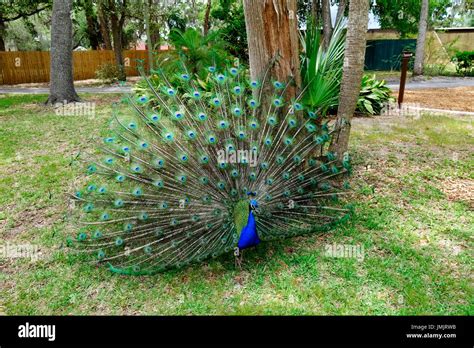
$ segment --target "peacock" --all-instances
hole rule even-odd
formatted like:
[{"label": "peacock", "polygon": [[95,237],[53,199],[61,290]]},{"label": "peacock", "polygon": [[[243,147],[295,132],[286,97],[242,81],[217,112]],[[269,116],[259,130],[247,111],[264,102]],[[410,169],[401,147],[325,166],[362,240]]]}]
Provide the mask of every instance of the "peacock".
[{"label": "peacock", "polygon": [[144,88],[137,93],[130,93],[114,105],[108,134],[100,140],[99,155],[85,160],[86,186],[72,194],[79,208],[80,226],[76,234],[67,241],[96,262],[107,265],[111,271],[123,274],[142,275],[182,267],[227,253],[234,253],[236,262],[240,265],[243,251],[264,242],[328,230],[349,218],[353,210],[347,199],[350,187],[346,177],[351,171],[349,154],[339,158],[328,150],[331,136],[337,129],[317,110],[313,110],[301,102],[304,91],[292,99],[288,91],[294,87],[292,80],[279,81],[269,77],[269,67],[260,81],[250,80],[245,68],[236,64],[229,64],[221,67],[209,66],[206,79],[200,79],[184,66],[171,73],[160,68],[152,71],[154,78],[143,75]]}]

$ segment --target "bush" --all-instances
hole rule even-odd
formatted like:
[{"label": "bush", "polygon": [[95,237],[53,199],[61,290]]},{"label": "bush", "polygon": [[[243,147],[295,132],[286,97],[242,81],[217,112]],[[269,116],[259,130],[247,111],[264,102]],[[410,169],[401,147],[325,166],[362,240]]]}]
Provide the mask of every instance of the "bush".
[{"label": "bush", "polygon": [[361,114],[370,115],[376,115],[380,114],[384,106],[389,102],[394,100],[394,98],[390,96],[390,89],[386,85],[385,81],[383,80],[380,81],[375,78],[375,75],[370,76],[368,75],[364,75],[361,82],[361,89],[357,104],[356,112]]},{"label": "bush", "polygon": [[105,83],[112,83],[118,80],[120,76],[120,72],[119,68],[115,65],[110,63],[103,63],[103,64],[99,66],[95,73],[97,78],[98,79]]},{"label": "bush", "polygon": [[[207,81],[210,77],[208,68],[211,66],[221,67],[235,64],[235,59],[227,50],[226,42],[219,37],[219,32],[210,32],[205,36],[195,29],[190,28],[185,31],[181,31],[177,29],[172,30],[169,37],[174,49],[158,54],[155,63],[155,68],[149,77],[149,81],[155,89],[159,89],[163,82],[162,73],[166,76],[169,83],[181,93],[186,92],[189,86],[189,82],[182,79],[179,75],[185,71],[190,74],[191,78],[198,82],[200,86],[205,92],[207,86]],[[145,79],[141,79],[134,87],[134,93],[146,93],[149,88],[148,83]],[[153,100],[154,96],[149,96]]]},{"label": "bush", "polygon": [[474,76],[474,51],[464,51],[460,52],[457,52],[455,56],[452,59],[456,66],[456,70],[459,75],[466,76]]},{"label": "bush", "polygon": [[302,88],[305,92],[302,100],[304,104],[316,112],[320,113],[324,116],[329,113],[337,107],[339,99],[340,87],[340,82],[342,78],[343,69],[344,51],[345,33],[343,25],[339,22],[335,27],[327,49],[325,49],[321,43],[322,39],[318,24],[313,18],[309,17],[307,23],[307,29],[304,35],[301,36],[301,42],[303,50],[301,57],[301,70]]}]

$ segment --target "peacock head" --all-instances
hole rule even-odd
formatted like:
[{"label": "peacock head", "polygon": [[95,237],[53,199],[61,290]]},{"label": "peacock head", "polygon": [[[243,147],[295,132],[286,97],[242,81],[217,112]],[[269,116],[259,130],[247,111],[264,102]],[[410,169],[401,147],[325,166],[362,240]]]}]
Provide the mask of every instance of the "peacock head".
[{"label": "peacock head", "polygon": [[249,201],[250,209],[252,210],[256,210],[258,207],[258,202],[257,200],[253,198],[251,198],[256,196],[256,192],[248,192],[247,195],[249,196],[250,202]]}]

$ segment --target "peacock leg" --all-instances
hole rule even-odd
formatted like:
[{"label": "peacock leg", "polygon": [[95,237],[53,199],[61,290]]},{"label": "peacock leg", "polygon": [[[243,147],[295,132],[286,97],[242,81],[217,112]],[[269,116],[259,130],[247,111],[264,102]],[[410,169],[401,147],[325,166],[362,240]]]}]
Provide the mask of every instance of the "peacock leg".
[{"label": "peacock leg", "polygon": [[243,252],[243,250],[241,250],[238,248],[236,248],[234,252],[235,260],[235,267],[239,269],[240,270],[242,270]]}]

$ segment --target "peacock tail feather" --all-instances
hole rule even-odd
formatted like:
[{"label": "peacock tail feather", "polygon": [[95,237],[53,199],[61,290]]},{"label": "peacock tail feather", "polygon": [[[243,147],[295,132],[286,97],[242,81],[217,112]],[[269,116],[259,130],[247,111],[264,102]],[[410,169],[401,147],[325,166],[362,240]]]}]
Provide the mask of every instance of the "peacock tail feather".
[{"label": "peacock tail feather", "polygon": [[349,155],[339,159],[327,150],[333,130],[316,110],[309,110],[300,101],[300,96],[290,100],[286,97],[288,84],[281,81],[249,81],[239,66],[222,68],[210,67],[206,81],[196,79],[185,68],[175,76],[168,76],[159,69],[153,71],[159,82],[143,76],[146,87],[138,95],[128,95],[114,108],[110,131],[101,144],[101,156],[87,164],[88,181],[85,188],[73,194],[81,206],[81,228],[72,241],[83,251],[93,254],[97,261],[108,264],[112,271],[127,274],[149,274],[173,267],[181,267],[235,250],[249,214],[249,192],[258,203],[258,208],[254,212],[258,236],[263,241],[294,236],[330,228],[350,215],[351,209],[344,198],[349,185],[340,178],[350,171]]}]

